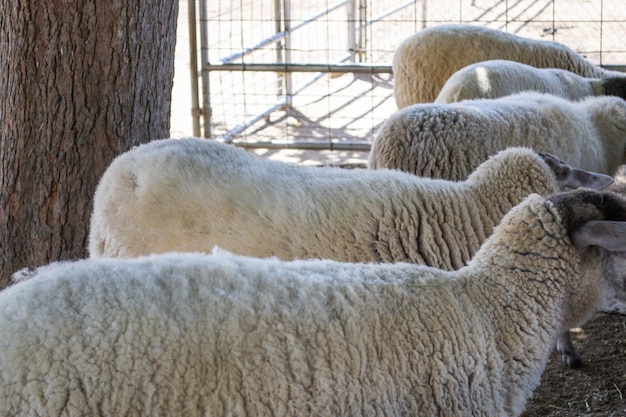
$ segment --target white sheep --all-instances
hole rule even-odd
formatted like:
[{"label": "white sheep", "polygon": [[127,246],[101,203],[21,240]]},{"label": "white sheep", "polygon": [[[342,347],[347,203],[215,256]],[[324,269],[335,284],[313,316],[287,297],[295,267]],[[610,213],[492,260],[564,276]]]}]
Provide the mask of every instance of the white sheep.
[{"label": "white sheep", "polygon": [[434,102],[439,103],[450,103],[468,99],[485,98],[496,98],[528,90],[551,94],[571,100],[578,100],[589,96],[608,95],[613,95],[626,98],[626,77],[598,78],[586,78],[566,70],[551,68],[538,68],[517,62],[505,60],[490,60],[469,65],[455,72],[444,84]]},{"label": "white sheep", "polygon": [[594,78],[619,77],[624,75],[616,71],[610,71],[593,64],[571,48],[557,42],[532,39],[499,30],[471,24],[445,24],[421,30],[402,41],[396,50],[393,59],[392,68],[394,76],[394,98],[399,109],[413,104],[433,102],[444,84],[453,73],[466,66],[478,62],[496,59],[504,59],[519,62],[539,68],[558,68],[567,70],[584,77]]},{"label": "white sheep", "polygon": [[435,180],[389,170],[378,171],[299,166],[263,159],[230,145],[208,140],[190,138],[154,141],[136,148],[116,158],[103,175],[95,193],[89,244],[90,257],[130,257],[172,251],[210,251],[215,245],[238,254],[259,257],[275,256],[283,260],[317,258],[356,262],[413,262],[454,270],[466,264],[505,213],[531,193],[547,194],[567,187],[574,188],[581,186],[603,188],[614,182],[611,177],[570,168],[551,156],[520,148],[506,150],[486,162],[465,182]]},{"label": "white sheep", "polygon": [[476,99],[447,104],[416,104],[397,111],[383,124],[373,142],[368,161],[369,169],[397,169],[418,175],[459,181],[464,179],[478,166],[490,156],[503,149],[513,146],[524,146],[555,155],[567,164],[586,170],[613,175],[624,160],[624,152],[626,144],[626,101],[617,97],[607,96],[591,97],[575,102],[548,94],[533,92],[524,92],[495,99]]},{"label": "white sheep", "polygon": [[582,325],[596,312],[626,313],[626,293],[622,274],[626,267],[626,201],[615,194],[584,190],[544,197],[534,194],[509,212],[467,267],[452,272],[408,263],[385,264],[340,263],[328,260],[286,261],[240,257],[228,254],[169,254],[129,259],[102,258],[56,264],[37,270],[33,277],[0,291],[0,416],[89,416],[156,415],[223,416],[243,415],[318,416],[519,416],[538,384],[556,340],[566,328]]},{"label": "white sheep", "polygon": [[[401,172],[302,167],[261,159],[232,146],[200,139],[162,140],[143,145],[117,158],[105,172],[95,193],[89,245],[90,256],[130,257],[173,251],[210,251],[215,245],[238,254],[260,257],[275,256],[285,260],[300,258],[319,258],[356,262],[413,262],[445,269],[458,269],[468,262],[507,211],[531,193],[546,194],[566,188],[589,187],[601,189],[614,182],[611,177],[570,168],[552,156],[520,148],[502,151],[478,168],[466,182],[455,182],[420,178]],[[565,361],[572,368],[583,363],[566,333],[558,345]]]}]

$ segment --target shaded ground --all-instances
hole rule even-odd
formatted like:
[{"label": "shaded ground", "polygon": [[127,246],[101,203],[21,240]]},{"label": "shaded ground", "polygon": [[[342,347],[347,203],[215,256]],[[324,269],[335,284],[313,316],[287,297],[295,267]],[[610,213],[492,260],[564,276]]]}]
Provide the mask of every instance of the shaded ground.
[{"label": "shaded ground", "polygon": [[566,367],[558,353],[554,352],[544,374],[540,386],[535,392],[535,397],[529,402],[523,417],[550,416],[598,416],[609,417],[626,416],[626,348],[626,318],[618,316],[600,315],[592,320],[577,333],[573,334],[575,343],[581,352],[585,365],[581,369],[573,370]]}]

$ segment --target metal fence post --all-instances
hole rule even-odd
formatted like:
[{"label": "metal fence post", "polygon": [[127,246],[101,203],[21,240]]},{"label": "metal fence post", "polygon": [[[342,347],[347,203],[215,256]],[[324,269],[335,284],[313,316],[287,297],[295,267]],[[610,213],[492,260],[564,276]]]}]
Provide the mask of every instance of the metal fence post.
[{"label": "metal fence post", "polygon": [[[283,8],[280,0],[274,0],[275,26],[275,34],[281,33],[283,29],[283,25],[282,12]],[[278,98],[285,94],[285,72],[276,71],[277,81],[277,94]],[[284,63],[283,53],[285,48],[284,46],[283,39],[279,39],[275,44],[276,54],[276,63]]]},{"label": "metal fence post", "polygon": [[208,138],[212,138],[211,125],[211,116],[212,114],[210,98],[210,93],[209,70],[207,66],[209,63],[209,52],[208,47],[209,43],[208,38],[208,19],[207,0],[200,0],[200,20],[201,24],[200,28],[201,48],[202,83],[203,101],[202,113],[203,119],[204,137]]},{"label": "metal fence post", "polygon": [[[291,34],[291,0],[283,0],[284,8],[283,14],[285,35],[285,62],[288,64],[292,63],[292,58],[291,53],[292,49]],[[286,102],[285,107],[290,108],[292,105],[293,94],[292,73],[289,71],[285,71],[285,90]]]},{"label": "metal fence post", "polygon": [[348,43],[348,50],[350,54],[349,62],[355,63],[355,57],[357,49],[356,38],[356,0],[352,0],[346,5],[347,9],[347,13],[348,31],[347,35]]},{"label": "metal fence post", "polygon": [[196,0],[188,0],[188,15],[189,37],[190,62],[191,94],[191,101],[192,131],[193,135],[197,137],[201,136],[200,117],[202,110],[199,106],[199,81],[197,49],[196,29]]},{"label": "metal fence post", "polygon": [[365,29],[367,26],[367,0],[359,0],[359,11],[358,34],[358,41],[357,50],[358,62],[362,62],[366,61],[365,57],[365,53],[367,44],[366,33]]}]

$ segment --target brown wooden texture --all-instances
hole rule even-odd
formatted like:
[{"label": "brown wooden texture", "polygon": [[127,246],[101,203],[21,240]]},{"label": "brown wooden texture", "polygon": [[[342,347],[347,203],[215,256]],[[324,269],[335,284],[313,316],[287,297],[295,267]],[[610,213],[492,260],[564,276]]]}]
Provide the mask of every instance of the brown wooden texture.
[{"label": "brown wooden texture", "polygon": [[169,136],[169,120],[174,63],[174,52],[178,2],[163,0],[132,1],[120,0],[53,0],[45,2],[27,0],[0,2],[0,67],[6,71],[0,80],[0,288],[6,286],[11,273],[24,267],[35,267],[52,261],[85,257],[93,194],[99,178],[114,157],[137,144]]}]

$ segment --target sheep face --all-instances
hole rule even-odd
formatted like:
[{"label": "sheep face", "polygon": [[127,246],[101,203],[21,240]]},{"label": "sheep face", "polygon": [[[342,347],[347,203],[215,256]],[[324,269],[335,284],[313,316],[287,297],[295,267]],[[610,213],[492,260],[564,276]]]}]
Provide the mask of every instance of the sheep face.
[{"label": "sheep face", "polygon": [[610,77],[605,79],[601,81],[602,88],[602,92],[604,95],[608,95],[620,97],[626,99],[626,77]]},{"label": "sheep face", "polygon": [[626,252],[626,251],[610,257],[605,264],[605,276],[610,278],[605,281],[603,291],[604,304],[601,308],[602,311],[608,313],[626,315]]},{"label": "sheep face", "polygon": [[579,256],[579,279],[572,283],[571,294],[572,296],[570,318],[573,322],[570,327],[576,326],[587,319],[592,312],[599,311],[609,313],[626,314],[626,200],[614,193],[595,193],[588,190],[578,192],[555,195],[549,199],[558,207],[563,217],[564,223],[569,225],[570,236]]},{"label": "sheep face", "polygon": [[551,154],[541,152],[537,152],[552,170],[556,178],[559,190],[575,189],[581,187],[585,187],[600,190],[608,187],[614,183],[614,178],[610,176],[593,172],[573,168]]},{"label": "sheep face", "polygon": [[599,310],[606,313],[626,315],[626,221],[590,221],[578,230],[573,237],[575,245],[581,253],[582,264],[590,272],[596,269],[602,271],[603,285],[597,289],[601,303]]}]

